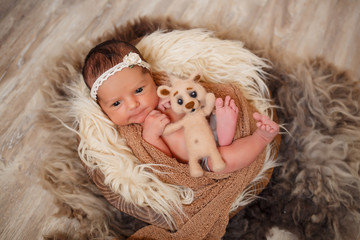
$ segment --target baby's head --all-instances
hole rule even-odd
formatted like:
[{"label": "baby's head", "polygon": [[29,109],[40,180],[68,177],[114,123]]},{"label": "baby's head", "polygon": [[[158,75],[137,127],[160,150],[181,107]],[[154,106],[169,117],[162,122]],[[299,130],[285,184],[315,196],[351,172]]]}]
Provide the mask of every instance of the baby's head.
[{"label": "baby's head", "polygon": [[156,91],[156,86],[152,77],[149,64],[144,61],[137,48],[130,44],[122,41],[111,40],[100,44],[93,48],[86,57],[83,69],[83,76],[86,84],[89,88],[91,92],[91,97],[96,100],[106,115],[117,125],[127,125],[133,123],[143,123],[149,112],[156,108],[159,100]]},{"label": "baby's head", "polygon": [[[110,40],[99,44],[92,49],[91,49],[85,59],[84,66],[82,72],[86,84],[90,90],[92,86],[97,79],[105,72],[121,62],[123,62],[123,58],[131,52],[138,54],[143,61],[143,59],[140,53],[136,47],[129,43],[123,41],[115,40]],[[145,67],[143,71],[148,71]]]}]

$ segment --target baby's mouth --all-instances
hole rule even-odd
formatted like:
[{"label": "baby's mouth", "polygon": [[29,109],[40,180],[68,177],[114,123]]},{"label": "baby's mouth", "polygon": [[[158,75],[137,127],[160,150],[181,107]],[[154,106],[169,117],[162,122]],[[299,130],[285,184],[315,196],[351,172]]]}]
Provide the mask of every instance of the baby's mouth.
[{"label": "baby's mouth", "polygon": [[144,114],[145,109],[141,109],[143,110],[136,112],[138,113],[133,114],[133,118],[134,116],[135,118],[140,116]]}]

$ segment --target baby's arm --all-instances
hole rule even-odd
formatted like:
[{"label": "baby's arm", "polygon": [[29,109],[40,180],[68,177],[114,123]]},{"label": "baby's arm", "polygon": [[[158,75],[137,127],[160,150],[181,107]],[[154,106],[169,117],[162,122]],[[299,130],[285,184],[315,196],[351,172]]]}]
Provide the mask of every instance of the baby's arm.
[{"label": "baby's arm", "polygon": [[[222,146],[218,148],[221,155],[226,164],[225,169],[220,173],[228,173],[236,171],[248,166],[263,152],[266,147],[275,137],[279,133],[279,128],[278,124],[273,121],[266,116],[258,113],[254,113],[253,116],[257,123],[258,128],[253,134],[246,137],[235,140],[233,143],[227,146]],[[210,158],[207,163],[208,163],[210,169],[212,169],[211,162]]]},{"label": "baby's arm", "polygon": [[149,113],[144,122],[142,136],[144,139],[146,141],[163,152],[170,157],[172,157],[172,155],[168,147],[161,137],[161,135],[162,135],[166,125],[170,122],[169,118],[164,114],[159,111],[155,110],[154,110]]},{"label": "baby's arm", "polygon": [[176,122],[170,124],[166,126],[163,132],[164,137],[165,136],[170,134],[178,130],[183,127],[183,122],[181,119]]},{"label": "baby's arm", "polygon": [[169,118],[171,123],[166,126],[162,134],[163,136],[168,135],[178,130],[183,127],[181,119],[182,119],[183,115],[182,116],[178,115],[171,110],[170,96],[166,98],[161,98],[157,107],[160,111],[166,114]]}]

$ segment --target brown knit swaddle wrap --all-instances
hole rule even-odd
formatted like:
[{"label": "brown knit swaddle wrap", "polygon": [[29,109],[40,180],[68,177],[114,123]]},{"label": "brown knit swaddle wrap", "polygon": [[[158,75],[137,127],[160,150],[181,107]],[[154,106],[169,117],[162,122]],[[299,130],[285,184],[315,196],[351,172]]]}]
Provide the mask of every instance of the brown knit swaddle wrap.
[{"label": "brown knit swaddle wrap", "polygon": [[[159,164],[163,165],[157,167],[158,170],[166,173],[157,174],[158,178],[166,183],[171,184],[190,187],[195,192],[194,201],[189,205],[184,205],[183,209],[188,218],[181,218],[178,213],[174,213],[174,218],[176,222],[178,230],[173,233],[169,233],[167,224],[160,214],[155,213],[150,207],[140,207],[129,204],[118,194],[113,193],[108,186],[104,184],[104,176],[98,168],[92,171],[84,165],[91,178],[107,200],[118,209],[139,219],[154,224],[143,228],[130,237],[131,239],[220,239],[225,233],[226,227],[228,223],[230,208],[235,200],[258,174],[263,166],[265,158],[264,152],[249,166],[239,171],[229,174],[218,174],[206,172],[203,177],[197,178],[191,178],[187,164],[180,163],[175,159],[169,157],[148,143],[141,136],[143,128],[139,125],[124,126],[119,128],[120,135],[125,139],[128,145],[141,163]],[[245,137],[254,132],[256,128],[255,122],[251,116],[255,109],[248,102],[241,92],[239,87],[231,84],[207,83],[202,83],[206,90],[213,93],[218,97],[224,98],[228,95],[235,100],[235,102],[239,109],[238,121],[235,138]],[[155,78],[158,83],[163,85],[164,81]],[[259,189],[261,190],[266,184],[260,183]]]},{"label": "brown knit swaddle wrap", "polygon": [[[198,178],[194,178],[190,176],[187,164],[180,163],[175,159],[169,157],[142,139],[141,135],[142,129],[140,125],[130,125],[119,128],[120,135],[126,139],[127,143],[141,163],[159,164],[166,165],[157,167],[158,170],[168,174],[158,174],[159,179],[166,183],[171,184],[185,186],[189,187],[194,190],[195,195],[193,203],[189,205],[184,205],[183,208],[188,218],[179,219],[178,215],[174,215],[178,229],[175,233],[171,233],[166,230],[153,225],[142,228],[131,237],[131,239],[219,239],[225,234],[225,230],[228,223],[230,207],[234,201],[238,196],[258,174],[263,165],[265,157],[264,153],[259,156],[250,166],[232,174],[217,174],[208,172],[202,177]],[[229,84],[221,84],[205,83],[204,86],[208,91],[215,93],[216,97],[224,97],[229,94],[235,101],[239,109],[239,114],[236,134],[235,138],[243,137],[252,133],[256,128],[255,123],[252,117],[253,109],[241,93],[237,87]]]}]

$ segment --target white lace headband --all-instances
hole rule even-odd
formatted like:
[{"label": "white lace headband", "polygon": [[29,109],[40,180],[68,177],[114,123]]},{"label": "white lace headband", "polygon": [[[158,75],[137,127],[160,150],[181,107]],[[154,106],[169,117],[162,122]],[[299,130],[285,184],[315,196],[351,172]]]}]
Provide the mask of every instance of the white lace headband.
[{"label": "white lace headband", "polygon": [[135,64],[139,66],[147,69],[150,70],[150,66],[147,62],[143,61],[137,53],[130,52],[128,55],[124,56],[123,61],[113,67],[109,69],[100,76],[94,83],[91,89],[90,96],[95,100],[97,100],[97,93],[99,88],[103,83],[105,81],[111,76],[125,68],[128,67],[132,68]]}]

